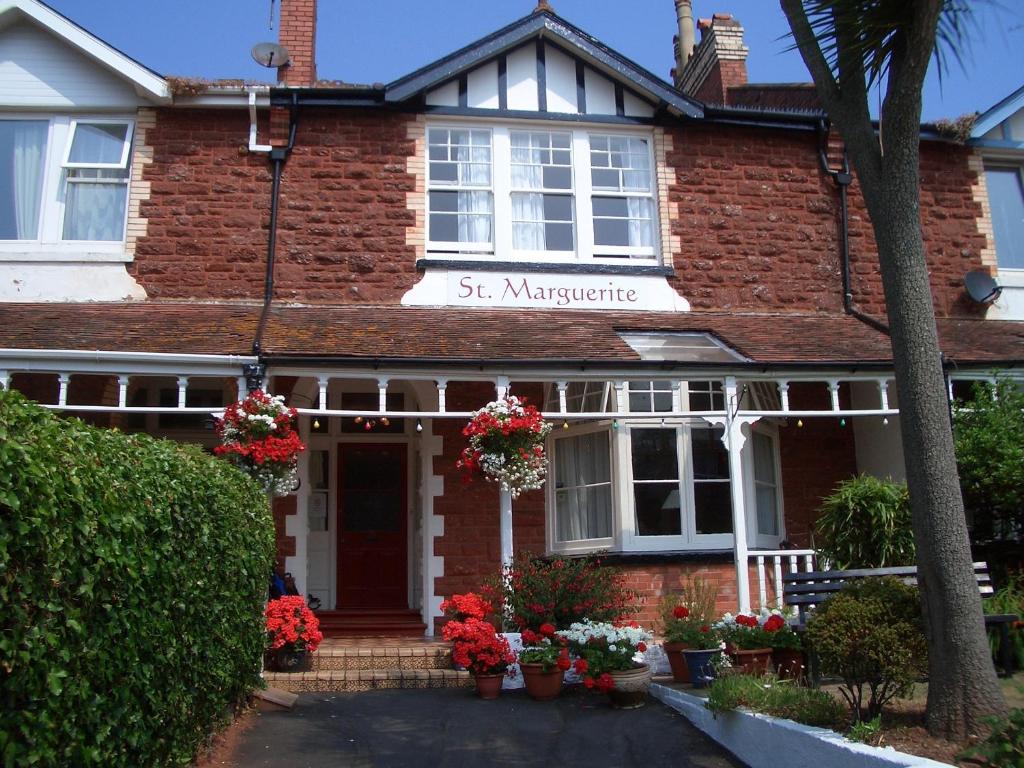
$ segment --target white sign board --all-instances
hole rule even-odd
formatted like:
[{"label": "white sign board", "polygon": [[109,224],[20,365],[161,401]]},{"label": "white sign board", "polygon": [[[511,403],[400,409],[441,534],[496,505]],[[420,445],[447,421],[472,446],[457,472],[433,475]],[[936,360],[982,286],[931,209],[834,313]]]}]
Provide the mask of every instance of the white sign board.
[{"label": "white sign board", "polygon": [[402,304],[418,306],[458,306],[524,308],[557,308],[587,310],[689,311],[689,303],[672,289],[664,276],[650,275],[572,274],[462,270],[441,267],[429,268],[421,281],[403,296]]}]

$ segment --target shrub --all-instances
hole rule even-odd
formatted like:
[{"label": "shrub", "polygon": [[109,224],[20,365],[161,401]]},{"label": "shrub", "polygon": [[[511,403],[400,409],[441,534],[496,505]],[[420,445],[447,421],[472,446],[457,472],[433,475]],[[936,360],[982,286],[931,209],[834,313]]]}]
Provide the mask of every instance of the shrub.
[{"label": "shrub", "polygon": [[840,483],[829,497],[823,499],[815,529],[815,545],[821,557],[838,569],[891,567],[914,564],[915,552],[908,492],[905,485],[880,480],[868,475],[861,475]]},{"label": "shrub", "polygon": [[1024,474],[1020,471],[1024,462],[1024,393],[1010,381],[1002,379],[993,386],[982,383],[975,385],[970,402],[958,402],[954,412],[954,441],[961,487],[965,507],[970,518],[973,537],[978,540],[1003,539],[1019,539],[1024,530]]},{"label": "shrub", "polygon": [[571,558],[560,557],[542,558],[524,552],[485,587],[484,596],[494,605],[505,605],[511,625],[518,630],[529,629],[537,631],[543,623],[551,623],[557,628],[566,628],[576,622],[587,620],[598,622],[614,622],[638,609],[636,594],[625,587],[623,576],[619,569],[601,565],[600,560],[591,557]]},{"label": "shrub", "polygon": [[812,726],[836,729],[841,727],[845,719],[843,705],[825,691],[803,687],[789,681],[781,681],[772,676],[761,678],[744,675],[724,675],[711,682],[706,707],[716,713],[742,708]]},{"label": "shrub", "polygon": [[1004,718],[990,718],[988,722],[992,729],[988,737],[983,741],[966,750],[957,757],[957,761],[987,768],[1018,768],[1024,764],[1024,709],[1014,709]]},{"label": "shrub", "polygon": [[[1024,616],[1024,572],[1014,572],[1009,575],[1006,583],[991,596],[983,600],[983,609],[986,614],[1015,614],[1019,616]],[[1009,630],[1014,668],[1018,670],[1024,668],[1024,630],[1017,626],[1013,626]],[[989,631],[989,642],[994,661],[998,662],[998,654],[1000,641],[998,632]]]},{"label": "shrub", "polygon": [[266,498],[242,472],[194,447],[89,427],[74,419],[60,419],[12,392],[0,392],[0,754],[4,765],[73,766],[160,766],[185,764],[231,706],[239,704],[259,681],[259,666],[265,639],[262,611],[274,545],[273,525]]},{"label": "shrub", "polygon": [[908,695],[914,681],[927,671],[927,649],[921,623],[919,597],[916,589],[891,578],[868,579],[850,584],[819,607],[808,622],[806,638],[818,656],[822,673],[839,677],[843,680],[840,690],[850,707],[854,721],[869,720],[880,714],[884,706],[895,697]]}]

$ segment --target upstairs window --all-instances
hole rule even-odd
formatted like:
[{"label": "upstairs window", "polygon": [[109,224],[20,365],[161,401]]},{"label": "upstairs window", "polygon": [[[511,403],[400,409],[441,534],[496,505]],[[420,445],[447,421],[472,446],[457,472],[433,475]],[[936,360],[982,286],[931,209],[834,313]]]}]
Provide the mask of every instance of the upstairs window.
[{"label": "upstairs window", "polygon": [[529,130],[511,127],[433,126],[428,128],[428,254],[435,257],[490,258],[500,261],[557,261],[564,262],[596,260],[600,263],[655,262],[657,257],[657,225],[651,140],[647,136],[594,133],[583,129]]},{"label": "upstairs window", "polygon": [[57,118],[45,119],[0,119],[0,240],[53,245],[62,241],[119,242],[124,240],[133,124],[126,120]]},{"label": "upstairs window", "polygon": [[990,166],[985,169],[986,185],[990,204],[998,266],[1007,269],[1024,269],[1024,166]]}]

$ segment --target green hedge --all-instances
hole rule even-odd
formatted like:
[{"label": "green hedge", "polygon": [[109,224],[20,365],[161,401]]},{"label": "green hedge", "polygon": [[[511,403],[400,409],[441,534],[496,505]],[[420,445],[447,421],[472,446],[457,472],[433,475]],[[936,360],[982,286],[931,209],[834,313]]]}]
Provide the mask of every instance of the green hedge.
[{"label": "green hedge", "polygon": [[60,419],[14,393],[0,392],[0,752],[5,766],[158,766],[186,764],[232,706],[258,685],[263,640],[262,607],[275,542],[267,499],[243,473],[196,447],[90,427],[74,419]]}]

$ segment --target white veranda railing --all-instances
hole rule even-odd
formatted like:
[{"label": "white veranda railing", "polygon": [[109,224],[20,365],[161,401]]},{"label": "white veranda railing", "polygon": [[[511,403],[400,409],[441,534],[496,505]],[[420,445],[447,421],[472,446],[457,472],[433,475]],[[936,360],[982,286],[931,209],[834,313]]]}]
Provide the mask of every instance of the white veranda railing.
[{"label": "white veranda railing", "polygon": [[[799,571],[812,572],[815,568],[816,552],[811,549],[789,549],[791,550],[751,551],[749,557],[756,560],[759,606],[765,608],[783,608],[783,572],[794,573]],[[769,582],[772,586],[772,601],[774,605],[769,605]]]}]

